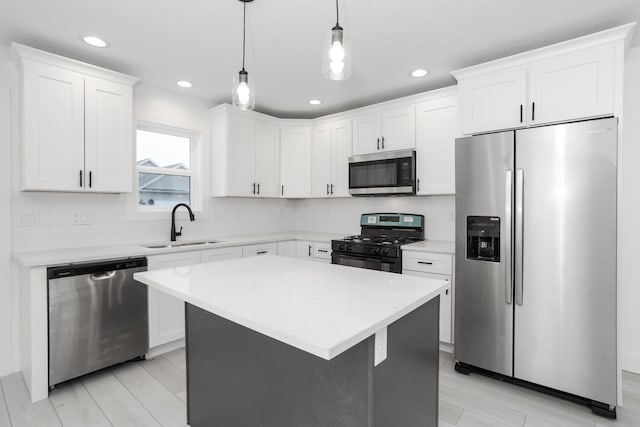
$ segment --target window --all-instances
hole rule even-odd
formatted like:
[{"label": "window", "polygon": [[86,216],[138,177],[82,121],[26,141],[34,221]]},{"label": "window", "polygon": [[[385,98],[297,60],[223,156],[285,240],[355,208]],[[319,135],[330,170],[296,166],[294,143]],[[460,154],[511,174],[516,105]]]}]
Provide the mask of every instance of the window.
[{"label": "window", "polygon": [[138,204],[143,209],[165,208],[173,206],[178,203],[184,203],[191,204],[194,191],[194,175],[192,167],[192,158],[194,151],[194,134],[187,131],[159,126],[139,124],[136,137],[136,155],[138,178]]}]

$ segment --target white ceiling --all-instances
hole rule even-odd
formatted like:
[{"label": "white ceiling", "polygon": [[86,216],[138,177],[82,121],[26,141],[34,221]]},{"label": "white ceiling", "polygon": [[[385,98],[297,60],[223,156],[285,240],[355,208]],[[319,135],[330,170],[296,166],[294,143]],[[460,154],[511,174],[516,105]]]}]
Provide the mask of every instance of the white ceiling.
[{"label": "white ceiling", "polygon": [[[256,110],[281,117],[313,117],[454,84],[449,71],[580,36],[640,19],[640,0],[341,0],[341,24],[350,35],[353,55],[351,80],[339,82],[328,81],[322,78],[322,48],[335,22],[335,2],[331,0],[256,0],[247,5],[247,69],[256,86]],[[232,80],[241,67],[242,3],[237,0],[57,0],[0,0],[0,43],[18,42],[139,77],[143,83],[200,98],[215,104],[230,102]],[[82,43],[79,36],[88,34],[100,35],[111,43],[108,49],[96,49]],[[420,79],[409,78],[409,72],[418,66],[431,70],[428,77]],[[194,86],[190,89],[177,88],[175,81],[190,80]],[[309,106],[307,101],[313,98],[323,99],[322,106]],[[631,45],[640,45],[639,29]]]}]

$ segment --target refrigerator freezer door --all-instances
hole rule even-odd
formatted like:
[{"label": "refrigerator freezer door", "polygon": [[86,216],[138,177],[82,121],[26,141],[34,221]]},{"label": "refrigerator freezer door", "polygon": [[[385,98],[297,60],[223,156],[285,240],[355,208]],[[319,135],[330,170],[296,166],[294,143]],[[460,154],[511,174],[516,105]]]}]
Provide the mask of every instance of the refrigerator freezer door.
[{"label": "refrigerator freezer door", "polygon": [[617,119],[604,119],[563,125],[528,129],[516,132],[516,168],[522,171],[522,193],[516,196],[516,210],[522,207],[522,222],[514,226],[522,231],[522,241],[516,240],[514,256],[521,261],[521,270],[516,268],[516,284],[521,280],[522,288],[516,290],[515,321],[514,374],[517,378],[612,405],[616,404],[616,204]]},{"label": "refrigerator freezer door", "polygon": [[511,251],[512,233],[511,219],[513,195],[514,132],[495,134],[456,139],[456,251],[455,342],[455,360],[506,375],[513,375],[513,323]]}]

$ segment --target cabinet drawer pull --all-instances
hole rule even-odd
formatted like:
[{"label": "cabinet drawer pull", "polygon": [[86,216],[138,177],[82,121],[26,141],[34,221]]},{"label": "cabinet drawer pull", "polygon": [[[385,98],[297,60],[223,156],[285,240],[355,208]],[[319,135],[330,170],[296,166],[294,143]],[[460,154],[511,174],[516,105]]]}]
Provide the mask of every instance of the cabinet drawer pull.
[{"label": "cabinet drawer pull", "polygon": [[281,188],[281,194],[283,197],[284,193],[284,185],[282,185]]},{"label": "cabinet drawer pull", "polygon": [[423,261],[417,261],[418,264],[429,265],[433,265],[433,262]]},{"label": "cabinet drawer pull", "polygon": [[329,195],[330,193],[330,186],[328,183],[326,186],[326,194]]},{"label": "cabinet drawer pull", "polygon": [[256,184],[255,181],[252,185],[252,194],[256,194]]},{"label": "cabinet drawer pull", "polygon": [[330,184],[330,194],[332,194],[333,196],[334,192],[334,185],[332,184]]},{"label": "cabinet drawer pull", "polygon": [[377,138],[377,150],[380,150],[380,138]]},{"label": "cabinet drawer pull", "polygon": [[328,253],[328,250],[324,249],[318,249],[318,252],[324,253]]},{"label": "cabinet drawer pull", "polygon": [[449,294],[449,290],[448,288],[445,292],[446,296],[447,295]]},{"label": "cabinet drawer pull", "polygon": [[258,183],[257,186],[257,194],[260,195],[260,183]]},{"label": "cabinet drawer pull", "polygon": [[92,185],[92,171],[90,171],[89,174],[89,186],[91,189]]},{"label": "cabinet drawer pull", "polygon": [[263,250],[261,251],[257,251],[256,254],[259,255],[267,254],[268,252],[267,250]]},{"label": "cabinet drawer pull", "polygon": [[308,256],[311,257],[312,255],[312,246],[310,245],[308,245]]},{"label": "cabinet drawer pull", "polygon": [[381,147],[382,149],[386,148],[384,146],[384,142],[385,138],[383,136],[381,139]]},{"label": "cabinet drawer pull", "polygon": [[81,169],[79,172],[79,186],[82,187],[83,187],[83,172]]},{"label": "cabinet drawer pull", "polygon": [[416,182],[417,183],[417,187],[416,191],[419,192],[420,190],[420,179],[417,179]]}]

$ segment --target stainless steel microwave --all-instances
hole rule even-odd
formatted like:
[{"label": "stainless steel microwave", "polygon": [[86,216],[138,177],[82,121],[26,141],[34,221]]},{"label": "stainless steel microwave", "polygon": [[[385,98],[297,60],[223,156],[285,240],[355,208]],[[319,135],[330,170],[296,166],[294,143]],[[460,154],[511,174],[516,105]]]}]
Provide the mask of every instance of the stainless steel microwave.
[{"label": "stainless steel microwave", "polygon": [[349,193],[354,196],[410,195],[414,195],[416,191],[416,150],[397,150],[391,151],[353,156],[349,158]]}]

